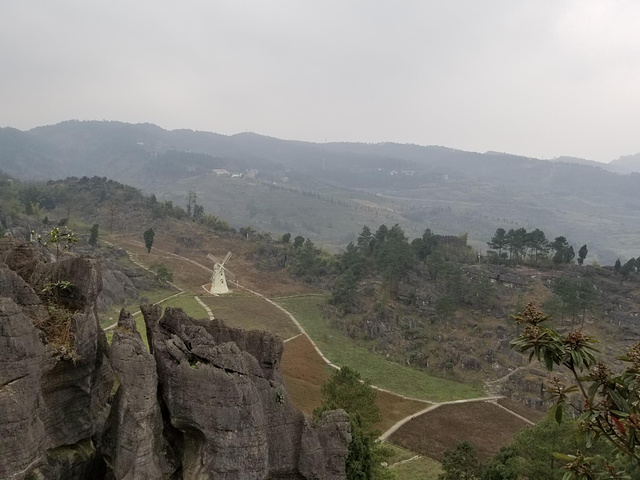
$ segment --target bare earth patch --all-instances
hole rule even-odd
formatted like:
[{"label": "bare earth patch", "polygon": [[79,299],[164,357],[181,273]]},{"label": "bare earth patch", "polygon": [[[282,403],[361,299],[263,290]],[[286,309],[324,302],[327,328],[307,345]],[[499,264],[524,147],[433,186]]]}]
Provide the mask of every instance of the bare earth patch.
[{"label": "bare earth patch", "polygon": [[442,461],[445,451],[454,448],[458,443],[467,440],[477,448],[479,458],[483,460],[493,455],[502,447],[510,443],[515,434],[527,426],[525,422],[490,402],[471,402],[468,403],[445,405],[424,414],[407,423],[391,435],[390,441],[411,451]]},{"label": "bare earth patch", "polygon": [[539,422],[547,416],[546,412],[542,412],[528,407],[518,402],[506,398],[502,398],[497,401],[497,403],[531,421],[535,423]]}]

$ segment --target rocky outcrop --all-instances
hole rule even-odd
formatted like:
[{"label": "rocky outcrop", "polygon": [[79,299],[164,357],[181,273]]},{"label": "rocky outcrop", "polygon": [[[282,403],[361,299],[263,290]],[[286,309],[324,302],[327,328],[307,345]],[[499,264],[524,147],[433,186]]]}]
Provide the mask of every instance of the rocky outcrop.
[{"label": "rocky outcrop", "polygon": [[[108,346],[95,312],[95,300],[100,289],[99,265],[92,258],[74,257],[48,264],[33,246],[3,239],[0,248],[0,277],[0,413],[0,478],[16,479],[29,478],[65,479],[84,478],[93,470],[97,458],[93,439],[101,434],[108,410],[107,400],[112,384],[111,368],[107,358]],[[69,281],[72,287],[44,303],[44,287],[60,280]]]},{"label": "rocky outcrop", "polygon": [[[326,412],[318,422],[299,412],[290,404],[279,369],[284,344],[278,337],[265,332],[249,332],[228,327],[220,321],[196,321],[177,309],[167,309],[163,316],[159,307],[143,306],[150,351],[144,343],[130,314],[123,311],[109,348],[96,313],[103,278],[98,260],[87,256],[68,256],[52,263],[32,245],[0,239],[0,478],[10,480],[80,480],[269,479],[336,480],[345,478],[345,462],[351,437],[349,418],[343,411]],[[118,389],[112,394],[114,372]]]},{"label": "rocky outcrop", "polygon": [[197,321],[188,317],[179,309],[168,308],[161,318],[159,307],[144,307],[143,311],[151,349],[156,360],[161,397],[175,437],[179,439],[175,453],[184,479],[338,479],[345,478],[344,468],[350,436],[349,418],[343,411],[329,412],[317,424],[293,408],[285,390],[279,367],[283,344],[277,337],[265,332],[248,332],[228,327],[220,322]]},{"label": "rocky outcrop", "polygon": [[144,344],[136,328],[135,320],[124,309],[120,315],[118,325],[114,332],[111,350],[111,362],[119,383],[102,441],[101,450],[108,469],[107,479],[155,479],[170,478],[170,473],[178,469],[169,463],[169,447],[163,436],[163,420],[157,396],[158,382],[155,359]]}]

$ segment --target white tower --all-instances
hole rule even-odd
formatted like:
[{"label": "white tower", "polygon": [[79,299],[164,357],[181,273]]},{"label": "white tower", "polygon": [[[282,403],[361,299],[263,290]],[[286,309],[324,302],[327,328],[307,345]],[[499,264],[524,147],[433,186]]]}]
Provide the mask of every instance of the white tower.
[{"label": "white tower", "polygon": [[226,268],[224,266],[231,256],[231,252],[228,252],[224,258],[221,263],[217,258],[210,254],[206,257],[214,262],[213,273],[211,279],[211,284],[209,292],[213,294],[224,294],[229,292],[229,290],[225,276],[225,272]]}]

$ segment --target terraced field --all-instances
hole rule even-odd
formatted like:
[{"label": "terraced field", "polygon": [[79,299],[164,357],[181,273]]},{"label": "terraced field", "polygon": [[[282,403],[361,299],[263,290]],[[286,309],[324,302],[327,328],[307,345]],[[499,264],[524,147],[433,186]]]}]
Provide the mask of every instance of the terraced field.
[{"label": "terraced field", "polygon": [[365,348],[354,344],[352,340],[333,327],[323,317],[318,305],[324,301],[321,297],[313,296],[287,297],[275,301],[294,315],[327,358],[339,366],[349,366],[360,372],[363,378],[369,378],[372,384],[409,397],[418,398],[437,402],[478,397],[483,395],[482,388],[432,376],[408,367],[387,361],[385,357],[371,352]]},{"label": "terraced field", "polygon": [[479,458],[483,460],[493,455],[502,447],[510,443],[516,433],[528,426],[526,422],[511,414],[493,403],[487,402],[474,402],[470,403],[443,405],[408,422],[390,436],[389,441],[412,451],[442,461],[445,450],[454,448],[458,443],[467,440],[477,448]]}]

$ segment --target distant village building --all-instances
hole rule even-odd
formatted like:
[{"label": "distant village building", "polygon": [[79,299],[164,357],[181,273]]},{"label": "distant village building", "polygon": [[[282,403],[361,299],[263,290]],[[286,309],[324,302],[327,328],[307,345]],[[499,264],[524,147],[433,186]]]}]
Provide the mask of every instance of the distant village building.
[{"label": "distant village building", "polygon": [[245,172],[245,176],[246,178],[255,179],[258,173],[258,170],[253,170],[253,169]]},{"label": "distant village building", "polygon": [[225,169],[213,169],[212,172],[218,176],[227,175],[229,175],[229,172]]}]

